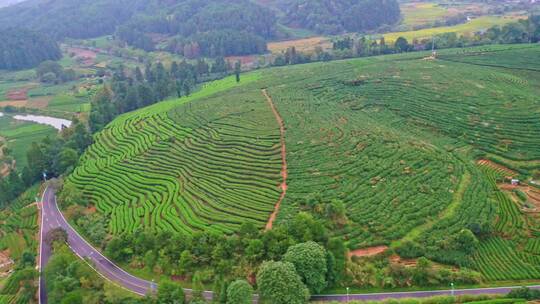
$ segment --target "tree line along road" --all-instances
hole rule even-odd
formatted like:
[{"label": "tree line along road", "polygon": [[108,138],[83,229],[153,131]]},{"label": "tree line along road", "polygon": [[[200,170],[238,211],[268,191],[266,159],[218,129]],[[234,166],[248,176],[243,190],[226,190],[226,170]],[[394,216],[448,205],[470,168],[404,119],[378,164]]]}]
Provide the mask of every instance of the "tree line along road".
[{"label": "tree line along road", "polygon": [[[39,287],[39,304],[47,304],[47,295],[43,269],[45,268],[52,254],[51,247],[43,240],[48,232],[56,228],[61,228],[65,230],[68,236],[68,244],[72,251],[80,258],[84,260],[99,274],[105,279],[127,290],[143,296],[156,291],[157,287],[155,283],[138,278],[126,272],[103,255],[85,240],[67,221],[59,209],[56,200],[55,190],[49,186],[44,191],[40,205],[41,212],[40,227],[40,253],[38,267],[40,272]],[[445,295],[470,295],[493,294],[506,294],[514,289],[520,288],[520,285],[510,287],[502,287],[467,289],[420,291],[356,294],[314,295],[311,300],[318,301],[337,301],[344,302],[352,300],[367,301],[380,301],[386,299],[417,298],[421,298]],[[212,291],[204,291],[204,298],[212,299]],[[540,289],[540,285],[528,286],[533,289]],[[187,295],[191,294],[192,289],[184,289]]]}]

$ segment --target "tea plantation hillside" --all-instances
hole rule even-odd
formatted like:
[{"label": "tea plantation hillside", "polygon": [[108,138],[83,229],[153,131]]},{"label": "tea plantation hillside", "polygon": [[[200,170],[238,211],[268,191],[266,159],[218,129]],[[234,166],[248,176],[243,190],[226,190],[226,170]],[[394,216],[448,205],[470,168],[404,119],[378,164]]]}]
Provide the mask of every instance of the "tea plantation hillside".
[{"label": "tea plantation hillside", "polygon": [[[87,151],[66,183],[78,189],[99,212],[107,216],[110,234],[132,233],[141,228],[192,233],[205,230],[228,234],[236,233],[243,222],[251,222],[261,229],[267,225],[282,193],[286,191],[274,225],[286,225],[300,210],[323,215],[330,202],[344,205],[345,215],[334,221],[333,234],[345,238],[349,250],[387,245],[403,258],[426,257],[439,263],[470,267],[480,272],[486,280],[540,279],[540,194],[534,183],[540,174],[540,45],[522,45],[442,51],[435,60],[424,53],[395,55],[270,69],[243,75],[240,84],[229,78],[211,83],[190,97],[163,102],[119,117],[95,137],[95,144]],[[286,165],[282,163],[280,122],[279,115],[285,126]],[[469,229],[480,242],[476,247],[467,246]],[[505,179],[511,177],[522,179],[522,184],[513,188]],[[279,113],[273,113],[270,101]]]}]

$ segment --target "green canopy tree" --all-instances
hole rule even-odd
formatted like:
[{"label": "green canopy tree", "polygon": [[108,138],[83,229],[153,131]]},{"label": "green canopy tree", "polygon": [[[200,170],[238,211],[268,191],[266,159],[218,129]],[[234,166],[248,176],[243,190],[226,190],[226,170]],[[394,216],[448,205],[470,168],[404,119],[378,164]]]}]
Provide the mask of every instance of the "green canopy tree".
[{"label": "green canopy tree", "polygon": [[293,264],[288,262],[282,262],[268,261],[263,263],[257,275],[257,279],[259,295],[262,303],[283,304],[300,304],[307,303],[310,296],[308,288],[303,284],[300,277],[296,272]]},{"label": "green canopy tree", "polygon": [[227,289],[227,304],[251,304],[253,300],[253,289],[251,285],[247,281],[243,280],[237,280],[232,282]]},{"label": "green canopy tree", "polygon": [[409,48],[409,44],[406,38],[402,37],[400,37],[396,40],[395,45],[395,47],[398,52],[407,52]]},{"label": "green canopy tree", "polygon": [[283,259],[285,262],[289,262],[293,264],[298,274],[304,283],[309,289],[311,293],[319,293],[327,286],[326,275],[328,271],[326,258],[327,254],[325,249],[320,245],[312,241],[295,245],[289,248]]},{"label": "green canopy tree", "polygon": [[185,297],[184,292],[181,286],[171,281],[165,280],[166,281],[161,281],[158,287],[157,299],[157,303],[162,304],[181,304],[185,303]]}]

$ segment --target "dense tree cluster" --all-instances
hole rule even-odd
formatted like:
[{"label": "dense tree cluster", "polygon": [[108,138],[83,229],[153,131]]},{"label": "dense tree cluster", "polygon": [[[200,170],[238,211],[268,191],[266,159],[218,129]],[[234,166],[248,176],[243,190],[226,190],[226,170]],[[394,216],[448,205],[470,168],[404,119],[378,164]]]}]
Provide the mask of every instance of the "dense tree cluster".
[{"label": "dense tree cluster", "polygon": [[[134,234],[127,234],[115,237],[107,243],[105,251],[110,257],[117,261],[148,269],[158,273],[181,276],[193,279],[198,272],[205,280],[212,280],[216,277],[230,275],[240,271],[248,275],[253,273],[257,265],[266,260],[280,260],[287,251],[289,247],[297,243],[309,241],[315,241],[325,244],[329,241],[327,232],[323,225],[307,214],[302,213],[292,220],[288,227],[278,228],[263,233],[250,224],[245,224],[237,235],[229,236],[207,232],[201,232],[191,236],[166,232],[140,231]],[[345,252],[337,250],[333,255],[338,259],[345,259]],[[338,269],[331,269],[326,275]]]},{"label": "dense tree cluster", "polygon": [[326,274],[327,270],[326,251],[322,246],[314,242],[309,242],[295,245],[289,248],[283,259],[284,261],[292,263],[294,266],[296,271],[310,292],[316,294],[321,292],[326,287],[327,281]]},{"label": "dense tree cluster", "polygon": [[0,9],[0,28],[17,27],[32,29],[49,34],[57,39],[70,38],[90,38],[113,33],[118,25],[125,23],[136,13],[158,9],[160,0],[151,1],[143,0],[80,0],[76,1],[70,0],[47,1],[35,0],[30,0],[14,6]]},{"label": "dense tree cluster", "polygon": [[11,29],[0,30],[0,69],[16,70],[30,68],[34,67],[46,60],[57,60],[61,58],[61,52],[57,43],[44,35],[29,30],[9,28]]},{"label": "dense tree cluster", "polygon": [[408,266],[401,263],[389,263],[388,256],[393,253],[389,252],[385,254],[369,258],[353,258],[352,261],[348,261],[346,267],[346,275],[344,284],[355,286],[386,288],[401,288],[415,286],[449,286],[450,283],[468,285],[482,283],[482,277],[479,273],[464,268],[454,271],[448,268],[444,268],[438,267],[424,257],[417,258],[415,266]]},{"label": "dense tree cluster", "polygon": [[175,1],[176,5],[165,6],[159,11],[137,16],[125,25],[134,28],[143,32],[177,35],[188,37],[195,33],[208,32],[219,30],[227,30],[244,31],[255,34],[264,38],[269,38],[273,37],[276,17],[271,11],[250,1],[244,0],[184,0],[180,1]]},{"label": "dense tree cluster", "polygon": [[[267,45],[265,40],[261,37],[251,33],[242,31],[222,30],[196,34],[193,37],[193,42],[200,46],[200,55],[208,57],[213,57],[235,55],[244,55],[262,53],[267,52]],[[184,51],[183,55],[187,57],[196,57],[195,53],[187,54]]]},{"label": "dense tree cluster", "polygon": [[[168,284],[163,283],[163,290],[160,289],[156,298],[138,298],[130,296],[118,288],[111,284],[105,284],[103,279],[91,268],[82,260],[72,253],[70,249],[62,240],[57,240],[53,246],[53,254],[50,259],[44,270],[48,295],[48,300],[53,303],[66,304],[100,303],[151,304],[179,303],[183,304],[183,290],[174,284],[171,291]],[[169,299],[172,291],[174,296],[179,296],[178,302],[166,301],[162,301],[163,298]],[[173,292],[180,290],[180,293]]]},{"label": "dense tree cluster", "polygon": [[240,55],[246,55],[267,52],[267,47],[266,40],[257,35],[243,31],[223,30],[218,30],[209,32],[195,34],[189,38],[175,37],[169,40],[165,48],[167,51],[181,55],[191,59],[203,56],[215,58],[219,56]]},{"label": "dense tree cluster", "polygon": [[168,42],[167,50],[184,55],[189,58],[195,58],[201,56],[207,56],[211,57],[260,53],[266,51],[266,39],[274,36],[276,19],[273,12],[250,1],[212,0],[199,1],[189,0],[183,2],[165,13],[139,16],[119,28],[116,33],[117,37],[131,45],[150,51],[156,46],[148,34],[153,33],[176,37]]},{"label": "dense tree cluster", "polygon": [[280,6],[285,8],[286,16],[284,21],[292,26],[306,28],[325,34],[334,34],[344,32],[359,32],[376,29],[384,25],[391,25],[399,21],[400,17],[400,11],[399,4],[394,0],[364,0],[360,1],[352,0],[296,0],[292,1],[282,0]]},{"label": "dense tree cluster", "polygon": [[102,89],[93,99],[89,122],[92,132],[99,131],[117,115],[156,103],[172,96],[180,97],[190,95],[197,83],[206,79],[213,74],[221,75],[229,71],[229,66],[221,56],[211,67],[206,61],[199,59],[196,63],[192,64],[182,61],[181,63],[173,62],[168,70],[161,62],[154,64],[147,63],[143,70],[137,67],[132,71],[126,71],[122,66],[114,72],[111,82]]},{"label": "dense tree cluster", "polygon": [[4,178],[0,178],[0,208],[2,208],[10,202],[14,200],[22,193],[23,193],[26,188],[26,186],[19,176],[16,171],[12,170],[8,176]]},{"label": "dense tree cluster", "polygon": [[12,170],[7,178],[0,179],[0,207],[4,206],[16,198],[30,186],[41,179],[44,172],[49,177],[58,176],[65,173],[69,173],[76,165],[80,156],[83,152],[92,142],[92,138],[86,126],[77,120],[74,120],[72,127],[64,129],[59,135],[53,138],[47,137],[38,143],[32,143],[27,152],[28,165],[22,169],[22,174]]},{"label": "dense tree cluster", "polygon": [[526,287],[522,287],[522,288],[513,290],[508,294],[508,298],[518,299],[522,299],[530,301],[532,301],[540,299],[540,292],[539,290],[531,289]]},{"label": "dense tree cluster", "polygon": [[300,277],[296,272],[295,266],[289,262],[282,262],[268,261],[263,263],[257,277],[257,281],[259,285],[261,299],[263,303],[284,304],[300,304],[307,303],[310,296],[309,292],[302,282]]},{"label": "dense tree cluster", "polygon": [[[116,33],[116,37],[130,45],[148,51],[153,51],[158,46],[190,58],[205,56],[213,57],[261,53],[266,51],[266,41],[277,36],[277,18],[275,12],[262,4],[247,0],[138,0],[134,1],[86,0],[77,1],[69,0],[60,0],[45,4],[38,0],[30,0],[22,4],[0,10],[0,28],[11,26],[25,27],[46,32],[58,39],[71,38],[87,38]],[[284,0],[278,1],[284,12],[281,22],[293,27],[307,28],[323,33],[357,32],[376,29],[384,25],[390,25],[399,20],[400,14],[399,6],[395,0],[335,0],[329,1]]]},{"label": "dense tree cluster", "polygon": [[72,69],[64,69],[58,62],[48,60],[41,63],[36,69],[36,74],[38,78],[41,82],[48,83],[55,83],[53,84],[61,83],[73,80],[77,78],[75,71]]},{"label": "dense tree cluster", "polygon": [[47,33],[59,40],[66,38],[89,38],[116,33],[117,37],[135,47],[150,51],[156,47],[155,34],[176,37],[182,41],[182,47],[177,53],[183,53],[185,47],[195,44],[203,45],[203,55],[212,54],[216,56],[238,55],[265,51],[267,47],[261,43],[275,34],[276,18],[272,11],[249,0],[234,1],[230,0],[182,0],[178,1],[162,0],[121,0],[117,1],[105,0],[61,0],[44,3],[39,0],[30,0],[22,4],[0,10],[0,28],[17,27],[32,29]]},{"label": "dense tree cluster", "polygon": [[[266,274],[260,269],[263,262],[284,260],[288,266],[286,272],[291,274],[291,282],[295,283],[299,289],[293,288],[288,290],[295,293],[301,292],[297,303],[303,303],[307,298],[310,289],[316,292],[327,286],[333,286],[338,278],[343,276],[346,257],[345,245],[341,238],[330,238],[325,223],[302,211],[295,217],[288,220],[287,224],[268,231],[261,231],[252,224],[245,223],[235,235],[225,235],[213,232],[200,232],[193,235],[178,233],[141,230],[131,234],[124,234],[112,237],[103,234],[101,240],[92,239],[93,243],[101,245],[107,256],[118,262],[125,264],[164,276],[174,276],[192,284],[193,288],[202,291],[204,284],[212,286],[220,303],[250,303],[251,288],[244,282],[233,282],[239,278],[243,278],[253,284],[255,277],[272,277],[263,284],[280,284],[272,280],[285,280],[279,276]],[[66,214],[74,222],[78,224],[83,218],[87,218],[85,204],[75,205],[76,201],[64,199],[66,191],[70,193],[69,185],[64,185],[60,199],[64,205],[72,205],[67,208]],[[281,303],[273,301],[281,296],[268,291],[265,295],[272,303]],[[89,224],[84,222],[85,234]],[[258,280],[259,292],[263,289]]]}]

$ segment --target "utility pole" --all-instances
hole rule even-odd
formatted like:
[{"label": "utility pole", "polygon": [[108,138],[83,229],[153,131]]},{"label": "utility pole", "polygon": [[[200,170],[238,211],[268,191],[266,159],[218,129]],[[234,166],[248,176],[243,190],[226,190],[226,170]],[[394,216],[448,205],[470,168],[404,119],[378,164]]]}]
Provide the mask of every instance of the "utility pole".
[{"label": "utility pole", "polygon": [[432,57],[434,58],[436,57],[435,44],[435,36],[432,36]]},{"label": "utility pole", "polygon": [[532,42],[532,19],[533,15],[532,10],[529,14],[528,20],[527,21],[528,39],[529,44],[533,43]]},{"label": "utility pole", "polygon": [[349,303],[349,287],[346,287],[347,295],[347,303]]}]

